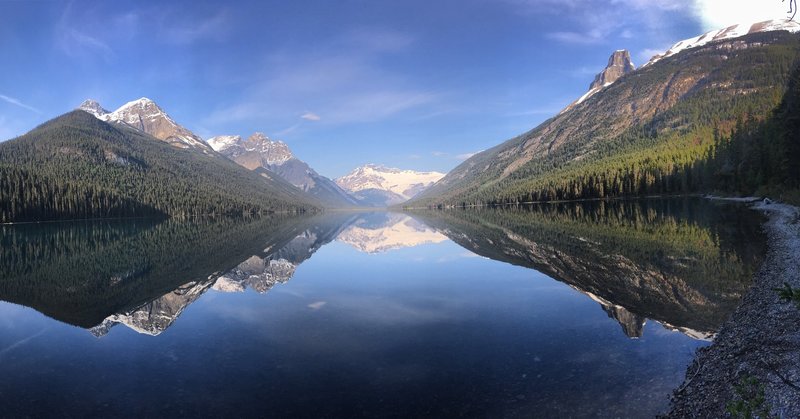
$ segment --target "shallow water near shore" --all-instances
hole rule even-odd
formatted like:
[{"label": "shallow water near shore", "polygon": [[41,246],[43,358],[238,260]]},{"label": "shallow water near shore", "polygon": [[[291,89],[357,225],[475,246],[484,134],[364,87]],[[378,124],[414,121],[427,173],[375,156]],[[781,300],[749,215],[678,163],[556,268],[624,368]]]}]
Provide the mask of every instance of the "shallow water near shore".
[{"label": "shallow water near shore", "polygon": [[650,417],[667,409],[669,393],[681,382],[696,349],[707,344],[747,289],[765,250],[758,214],[740,205],[691,198],[548,205],[500,209],[361,213],[339,212],[303,217],[284,216],[249,220],[133,221],[84,222],[0,227],[0,401],[5,415],[122,416],[245,416],[312,417],[439,416]]}]

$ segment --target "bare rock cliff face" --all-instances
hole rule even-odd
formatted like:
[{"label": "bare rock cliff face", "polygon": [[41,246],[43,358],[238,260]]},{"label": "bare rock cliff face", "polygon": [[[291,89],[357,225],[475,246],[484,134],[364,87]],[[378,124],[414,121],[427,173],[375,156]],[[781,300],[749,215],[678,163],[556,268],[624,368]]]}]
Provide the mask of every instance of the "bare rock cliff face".
[{"label": "bare rock cliff face", "polygon": [[613,53],[609,59],[607,67],[595,77],[589,88],[590,90],[607,86],[619,79],[622,76],[635,70],[635,67],[631,60],[630,53],[626,50],[618,50]]}]

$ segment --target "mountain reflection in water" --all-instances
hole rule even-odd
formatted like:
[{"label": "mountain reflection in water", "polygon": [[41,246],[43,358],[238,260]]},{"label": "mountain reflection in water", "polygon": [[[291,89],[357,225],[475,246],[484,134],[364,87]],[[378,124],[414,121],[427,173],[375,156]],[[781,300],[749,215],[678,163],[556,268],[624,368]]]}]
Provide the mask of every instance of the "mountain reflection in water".
[{"label": "mountain reflection in water", "polygon": [[763,244],[756,215],[745,208],[693,199],[550,205],[499,209],[364,213],[340,212],[301,216],[278,216],[249,219],[126,220],[0,226],[0,354],[0,400],[5,416],[129,417],[226,416],[329,417],[651,417],[667,408],[669,392],[679,384],[696,348],[704,346],[747,288],[751,274],[761,259]]},{"label": "mountain reflection in water", "polygon": [[646,319],[653,319],[670,329],[676,329],[696,339],[709,339],[736,306],[749,285],[754,271],[761,263],[765,247],[757,216],[744,206],[711,204],[699,199],[654,199],[650,200],[547,204],[499,209],[422,212],[416,216],[462,246],[482,256],[534,269],[570,286],[598,302],[607,314],[618,321],[627,337],[641,337]]},{"label": "mountain reflection in water", "polygon": [[247,288],[262,294],[291,279],[299,265],[311,258],[317,250],[336,239],[362,252],[375,253],[450,240],[482,257],[535,269],[581,292],[600,304],[608,316],[618,321],[627,337],[641,337],[648,318],[700,340],[710,338],[736,305],[763,255],[763,243],[757,222],[741,222],[744,208],[685,199],[558,204],[504,209],[424,211],[411,215],[385,212],[362,213],[336,212],[314,216],[261,218],[250,220],[167,221],[158,223],[143,220],[0,226],[2,245],[0,252],[0,299],[28,306],[60,321],[89,329],[97,337],[105,336],[115,325],[122,324],[137,332],[155,336],[169,328],[189,305],[208,292],[244,292]]}]

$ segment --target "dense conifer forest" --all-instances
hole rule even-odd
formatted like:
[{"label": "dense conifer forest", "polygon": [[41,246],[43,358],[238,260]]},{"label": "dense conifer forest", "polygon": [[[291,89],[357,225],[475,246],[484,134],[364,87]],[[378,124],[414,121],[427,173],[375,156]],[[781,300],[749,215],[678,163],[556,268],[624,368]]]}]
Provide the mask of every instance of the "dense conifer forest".
[{"label": "dense conifer forest", "polygon": [[18,138],[0,144],[0,223],[69,219],[156,216],[184,217],[198,215],[223,215],[262,214],[278,212],[301,212],[316,209],[318,204],[291,185],[276,176],[249,171],[218,155],[176,148],[132,129],[107,124],[82,111],[73,111],[46,123]]}]

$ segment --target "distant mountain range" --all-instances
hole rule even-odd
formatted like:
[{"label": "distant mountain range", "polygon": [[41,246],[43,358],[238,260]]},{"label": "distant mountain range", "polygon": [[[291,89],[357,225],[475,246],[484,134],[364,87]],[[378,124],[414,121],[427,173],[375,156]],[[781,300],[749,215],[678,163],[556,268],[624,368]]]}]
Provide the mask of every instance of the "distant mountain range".
[{"label": "distant mountain range", "polygon": [[[256,133],[246,138],[238,136],[217,136],[206,141],[175,121],[151,99],[141,98],[123,105],[113,112],[107,110],[95,100],[86,100],[74,111],[47,122],[26,134],[0,144],[0,223],[26,221],[143,216],[184,216],[212,214],[235,215],[281,211],[299,212],[324,208],[387,206],[385,201],[354,196],[294,156],[285,143],[271,140],[263,134]],[[398,196],[392,195],[392,203],[403,201],[411,196],[413,185],[408,185]],[[395,184],[389,184],[384,194],[394,194]]]},{"label": "distant mountain range", "polygon": [[359,206],[359,202],[338,186],[332,180],[319,174],[306,163],[296,158],[285,143],[278,141],[272,141],[262,133],[257,132],[246,138],[237,135],[233,136],[219,136],[208,139],[208,143],[213,149],[241,165],[251,170],[262,168],[273,172],[298,188],[320,200],[325,206],[341,208]]},{"label": "distant mountain range", "polygon": [[335,182],[317,172],[306,163],[294,156],[286,143],[269,139],[265,134],[257,132],[247,137],[236,135],[221,135],[210,138],[206,141],[177,123],[151,99],[143,98],[127,103],[112,112],[107,111],[97,101],[90,99],[81,104],[78,109],[85,111],[104,121],[133,128],[179,148],[196,149],[208,154],[213,150],[252,171],[269,171],[318,200],[322,206],[333,208],[364,207],[383,207],[403,203],[445,175],[435,172],[417,172],[409,170],[392,169],[369,164],[359,168]]},{"label": "distant mountain range", "polygon": [[373,164],[369,164],[355,169],[350,173],[336,180],[336,184],[353,195],[365,206],[380,207],[386,207],[402,203],[412,198],[432,185],[445,175],[441,172],[421,172],[391,168]]},{"label": "distant mountain range", "polygon": [[758,188],[797,184],[800,179],[783,161],[794,151],[791,110],[797,99],[788,96],[793,86],[790,81],[799,75],[800,23],[780,20],[732,26],[679,42],[638,69],[633,66],[628,51],[622,50],[612,53],[606,68],[593,81],[587,93],[556,115],[530,131],[473,156],[454,169],[434,185],[405,204],[410,207],[492,205],[528,202],[687,193],[724,190],[733,193],[755,193]]}]

